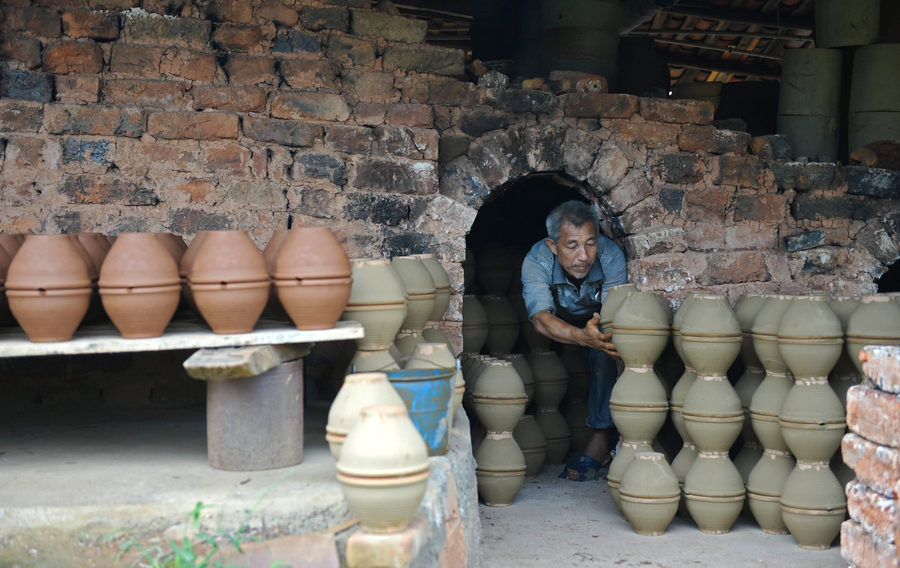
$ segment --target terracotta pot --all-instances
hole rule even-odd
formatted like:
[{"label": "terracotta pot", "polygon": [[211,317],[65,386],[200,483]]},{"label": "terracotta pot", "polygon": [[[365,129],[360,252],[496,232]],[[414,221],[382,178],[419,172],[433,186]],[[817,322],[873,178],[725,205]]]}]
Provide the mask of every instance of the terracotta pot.
[{"label": "terracotta pot", "polygon": [[496,354],[503,353],[509,353],[518,339],[520,324],[514,308],[506,296],[483,296],[478,299],[486,311],[488,322],[488,334],[486,340],[487,351]]},{"label": "terracotta pot", "polygon": [[195,257],[208,233],[208,231],[198,231],[190,243],[185,250],[179,263],[179,274],[184,280],[192,271]]},{"label": "terracotta pot", "polygon": [[525,478],[535,478],[540,471],[546,459],[547,445],[546,440],[540,427],[537,423],[534,416],[526,415],[521,417],[518,424],[513,432],[513,436],[522,453],[525,460],[526,467]]},{"label": "terracotta pot", "polygon": [[290,230],[275,259],[273,277],[277,279],[308,278],[337,278],[351,276],[350,262],[344,249],[330,228],[326,227],[295,227]]},{"label": "terracotta pot", "polygon": [[10,258],[14,257],[21,245],[20,241],[12,234],[0,233],[0,248],[4,249],[4,250]]},{"label": "terracotta pot", "polygon": [[391,406],[369,406],[361,410],[358,420],[348,433],[337,463],[337,474],[344,496],[363,529],[369,532],[384,533],[399,532],[405,529],[416,511],[426,490],[429,473],[429,465],[426,445],[408,416],[405,408],[402,404]]},{"label": "terracotta pot", "polygon": [[332,329],[344,311],[351,292],[352,278],[323,278],[296,280],[274,280],[280,305],[282,305],[297,329]]},{"label": "terracotta pot", "polygon": [[[271,278],[274,272],[274,267],[275,259],[288,235],[289,229],[276,229],[267,244],[263,251],[263,256],[266,262],[267,271]],[[270,315],[276,319],[281,320],[290,320],[289,316],[282,306],[278,299],[277,291],[273,280],[270,290],[269,299],[267,303],[267,310]]]},{"label": "terracotta pot", "polygon": [[371,405],[399,405],[405,409],[403,400],[392,386],[384,373],[378,372],[349,373],[345,378],[344,382],[334,399],[329,410],[326,425],[326,438],[332,454],[336,460],[340,457],[342,445],[349,431],[359,418],[361,410],[365,407]]},{"label": "terracotta pot", "polygon": [[678,480],[662,454],[655,452],[641,452],[636,454],[623,475],[619,490],[623,514],[638,534],[654,536],[663,534],[677,512],[680,495]]},{"label": "terracotta pot", "polygon": [[[112,322],[124,338],[145,338],[161,336],[176,310],[180,299],[181,284],[174,285],[119,288],[100,288],[103,307]],[[121,243],[123,239],[117,239],[117,244]]]},{"label": "terracotta pot", "polygon": [[190,283],[193,298],[200,313],[214,333],[223,334],[248,333],[252,331],[264,308],[269,295],[269,281],[243,282],[221,284],[210,284]]},{"label": "terracotta pot", "polygon": [[156,235],[152,233],[124,233],[119,235],[115,243],[110,249],[101,268],[99,286],[105,288],[156,287],[180,284],[178,267],[171,254]]},{"label": "terracotta pot", "polygon": [[462,325],[463,345],[463,351],[470,353],[477,353],[481,351],[487,339],[489,331],[489,326],[487,314],[483,306],[475,295],[466,295],[463,299],[462,313],[463,319]]},{"label": "terracotta pot", "polygon": [[79,239],[77,234],[67,234],[66,236],[70,241],[77,252],[81,257],[88,269],[89,277],[92,283],[96,283],[99,276],[99,271],[100,265],[91,255]]},{"label": "terracotta pot", "polygon": [[187,247],[182,237],[173,233],[163,232],[153,233],[156,237],[169,253],[177,264],[175,265],[179,265],[186,251]]},{"label": "terracotta pot", "polygon": [[28,337],[31,342],[54,342],[70,340],[84,317],[90,302],[91,288],[86,286],[82,288],[38,290],[6,289],[6,294],[11,312]]},{"label": "terracotta pot", "polygon": [[6,278],[6,289],[11,290],[43,290],[86,288],[92,286],[88,266],[71,239],[65,235],[29,235],[11,261]]},{"label": "terracotta pot", "polygon": [[111,247],[110,243],[106,240],[105,236],[97,232],[84,232],[75,234],[75,237],[85,249],[96,267],[100,268],[104,262],[105,258]]},{"label": "terracotta pot", "polygon": [[193,259],[188,278],[191,284],[229,284],[266,282],[266,296],[268,296],[269,275],[266,269],[265,260],[250,238],[247,232],[242,230],[219,230],[217,231],[207,231],[203,240]]}]

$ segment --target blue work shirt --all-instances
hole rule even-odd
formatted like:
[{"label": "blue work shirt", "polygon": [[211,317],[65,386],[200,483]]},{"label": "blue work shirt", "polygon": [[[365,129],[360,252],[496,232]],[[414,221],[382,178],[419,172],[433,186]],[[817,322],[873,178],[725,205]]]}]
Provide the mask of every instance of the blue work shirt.
[{"label": "blue work shirt", "polygon": [[530,319],[541,310],[547,310],[568,323],[581,327],[591,318],[594,312],[598,312],[610,287],[628,282],[625,255],[615,242],[603,235],[598,235],[597,240],[598,249],[596,259],[580,287],[576,286],[568,280],[556,256],[543,239],[530,249],[523,262],[521,269],[524,299]]}]

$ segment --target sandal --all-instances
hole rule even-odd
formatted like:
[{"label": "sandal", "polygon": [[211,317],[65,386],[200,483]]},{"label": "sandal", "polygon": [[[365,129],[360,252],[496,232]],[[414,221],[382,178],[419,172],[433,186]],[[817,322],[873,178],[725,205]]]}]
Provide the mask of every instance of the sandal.
[{"label": "sandal", "polygon": [[608,473],[612,458],[609,457],[602,463],[581,452],[578,456],[567,463],[565,468],[559,476],[559,478],[575,481],[584,481],[605,478]]}]

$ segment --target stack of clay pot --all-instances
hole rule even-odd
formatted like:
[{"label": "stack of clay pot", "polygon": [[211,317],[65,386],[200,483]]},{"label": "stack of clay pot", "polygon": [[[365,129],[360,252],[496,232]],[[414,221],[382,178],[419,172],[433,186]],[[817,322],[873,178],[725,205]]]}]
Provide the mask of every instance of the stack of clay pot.
[{"label": "stack of clay pot", "polygon": [[662,453],[641,451],[635,454],[624,473],[619,491],[619,497],[623,514],[638,534],[652,536],[663,534],[673,519],[678,509],[680,498],[679,484],[672,469],[666,461]]},{"label": "stack of clay pot", "polygon": [[397,405],[404,406],[403,400],[388,380],[386,374],[379,372],[349,373],[329,408],[326,425],[326,437],[332,456],[337,460],[341,454],[342,446],[349,431],[357,421],[363,407],[371,405]]},{"label": "stack of clay pot", "polygon": [[[681,333],[680,335],[681,324],[695,299],[696,293],[689,293],[673,316],[672,327],[672,336],[673,344],[678,355],[684,364],[684,370],[681,376],[672,389],[669,400],[671,421],[683,442],[683,446],[671,463],[679,484],[683,487],[685,477],[697,456],[697,450],[684,426],[683,413],[684,398],[697,378],[696,372],[691,366],[683,351]],[[681,513],[687,514],[685,507]]]},{"label": "stack of clay pot", "polygon": [[520,294],[509,296],[519,320],[520,334],[528,350],[547,349],[551,348],[551,340],[545,336],[538,333],[529,317],[524,297]]},{"label": "stack of clay pot", "polygon": [[65,235],[28,235],[25,241],[12,259],[7,273],[5,287],[10,310],[31,341],[36,342],[66,341],[70,339],[87,312],[92,291],[92,284],[87,264],[69,237]]},{"label": "stack of clay pot", "polygon": [[582,452],[589,442],[593,434],[592,430],[587,424],[589,410],[587,402],[589,386],[589,370],[581,348],[571,345],[564,345],[560,357],[568,376],[568,387],[566,401],[562,413],[569,426],[572,444],[570,450],[576,452]]},{"label": "stack of clay pot", "polygon": [[486,430],[486,434],[475,455],[478,491],[486,505],[493,506],[505,506],[511,504],[522,485],[526,474],[526,464],[524,455],[514,439],[512,434],[524,412],[527,401],[521,379],[510,362],[497,359],[483,361],[483,369],[479,374],[472,391],[472,404],[480,422]]},{"label": "stack of clay pot", "polygon": [[202,240],[192,256],[188,255],[190,248],[182,259],[182,266],[189,259],[189,270],[186,274],[192,299],[198,310],[214,333],[222,334],[245,333],[252,331],[268,300],[270,281],[264,257],[254,244],[246,231],[239,230],[200,231],[195,240],[202,234]]},{"label": "stack of clay pot", "polygon": [[567,421],[559,411],[559,405],[563,399],[568,388],[568,377],[564,366],[556,353],[550,350],[534,350],[528,355],[527,359],[536,381],[535,399],[537,407],[536,419],[544,434],[547,445],[547,453],[546,462],[550,464],[562,463],[569,452],[571,437]]},{"label": "stack of clay pot", "polygon": [[734,461],[746,485],[750,472],[757,463],[762,455],[763,451],[758,439],[753,431],[749,408],[753,395],[765,377],[765,372],[753,346],[751,331],[754,319],[766,300],[764,295],[757,293],[746,293],[739,298],[734,307],[735,314],[738,320],[743,337],[741,346],[740,357],[744,366],[744,371],[735,384],[735,389],[741,401],[745,417],[741,434],[742,440],[742,446]]},{"label": "stack of clay pot", "polygon": [[860,304],[854,311],[848,321],[846,334],[848,355],[862,377],[862,363],[859,359],[859,352],[864,345],[900,345],[900,304],[894,302],[890,296],[885,294],[876,294],[860,298]]},{"label": "stack of clay pot", "polygon": [[530,415],[524,415],[520,419],[518,424],[513,432],[513,436],[524,456],[526,466],[525,479],[536,477],[540,471],[546,459],[547,445],[546,440],[540,427],[537,423],[534,416]]},{"label": "stack of clay pot", "polygon": [[499,243],[491,242],[481,248],[475,258],[475,277],[483,294],[488,295],[506,295],[515,274],[515,267],[512,261],[513,257],[507,247]]},{"label": "stack of clay pot", "polygon": [[297,227],[287,232],[275,258],[272,277],[279,302],[297,329],[328,329],[333,328],[343,312],[350,296],[352,283],[350,262],[343,248],[329,227]]},{"label": "stack of clay pot", "polygon": [[638,452],[649,452],[653,450],[651,444],[664,423],[668,413],[668,399],[665,389],[654,371],[653,365],[665,348],[669,338],[668,316],[652,292],[642,292],[631,290],[616,310],[612,323],[613,341],[625,365],[625,369],[616,382],[611,392],[609,405],[612,419],[622,438],[619,450],[609,468],[608,481],[610,494],[620,511],[619,490],[630,462]]},{"label": "stack of clay pot", "polygon": [[515,353],[503,354],[498,357],[511,362],[519,375],[523,383],[525,392],[530,404],[534,400],[536,385],[536,380],[532,371],[530,365],[523,354]]},{"label": "stack of clay pot", "polygon": [[770,534],[787,534],[788,530],[783,521],[780,501],[785,481],[794,467],[795,461],[782,435],[779,416],[783,402],[793,384],[793,379],[778,349],[777,335],[781,320],[792,299],[787,295],[765,295],[765,302],[754,319],[751,331],[755,351],[766,372],[765,378],[753,394],[750,406],[750,416],[754,432],[764,448],[763,454],[748,476],[747,485],[747,495],[751,512],[762,530]]},{"label": "stack of clay pot", "polygon": [[101,267],[99,279],[99,293],[102,299],[103,307],[113,324],[125,338],[160,337],[177,309],[181,293],[181,284],[177,265],[172,255],[154,233],[124,233],[117,236],[115,243],[109,250]]},{"label": "stack of clay pot", "polygon": [[391,262],[405,286],[407,292],[408,308],[407,315],[395,340],[395,344],[400,353],[402,358],[408,358],[412,353],[416,345],[425,341],[423,331],[426,323],[431,317],[436,297],[436,289],[433,278],[421,259],[415,256],[400,256],[392,258]]},{"label": "stack of clay pot", "polygon": [[636,285],[632,283],[627,283],[610,287],[601,307],[600,316],[600,326],[604,332],[611,332],[613,319],[617,310],[627,296],[629,292],[637,291]]},{"label": "stack of clay pot", "polygon": [[520,324],[519,319],[511,302],[506,296],[493,295],[479,297],[480,302],[484,308],[488,318],[488,334],[486,340],[487,351],[493,354],[501,354],[510,353],[518,338]]},{"label": "stack of clay pot", "polygon": [[390,261],[383,259],[355,259],[350,262],[353,280],[351,294],[341,319],[358,321],[364,327],[364,337],[356,339],[357,351],[349,366],[351,371],[359,372],[363,371],[396,370],[400,368],[389,349],[407,314],[407,292],[402,280]]},{"label": "stack of clay pot", "polygon": [[740,351],[742,335],[736,316],[723,295],[697,295],[681,323],[680,331],[682,351],[698,375],[686,396],[682,412],[685,427],[698,450],[698,456],[685,476],[684,493],[687,509],[701,531],[716,534],[729,532],[741,510],[745,496],[745,487],[740,474],[729,457],[729,450],[741,432],[744,416],[739,397],[728,380],[726,373]]},{"label": "stack of clay pot", "polygon": [[392,533],[404,531],[414,515],[426,491],[430,468],[426,444],[410,419],[405,406],[401,405],[368,405],[361,410],[358,419],[347,434],[337,464],[337,478],[349,506],[364,531],[375,533]]},{"label": "stack of clay pot", "polygon": [[840,356],[843,346],[843,335],[840,321],[828,306],[827,298],[821,295],[794,298],[781,320],[778,331],[778,345],[782,358],[794,376],[795,382],[785,398],[779,414],[782,436],[798,462],[785,482],[780,500],[783,522],[802,548],[827,549],[839,531],[846,512],[844,489],[830,469],[830,460],[840,445],[845,428],[844,408],[828,383],[828,375]]},{"label": "stack of clay pot", "polygon": [[489,331],[488,316],[483,306],[476,296],[472,295],[465,295],[463,299],[462,313],[463,319],[462,325],[463,347],[463,352],[468,353],[480,353],[487,339]]},{"label": "stack of clay pot", "polygon": [[417,345],[405,365],[405,369],[454,369],[454,387],[450,417],[452,421],[461,405],[465,390],[465,381],[458,360],[454,357],[447,344],[443,342],[433,343],[424,342]]},{"label": "stack of clay pot", "polygon": [[[840,357],[829,375],[829,384],[846,410],[847,392],[852,385],[859,384],[862,378],[850,357],[848,349],[844,348],[841,352]],[[841,322],[842,330],[845,335],[845,345],[846,343],[846,334],[850,317],[860,304],[860,300],[855,297],[832,297],[829,301],[829,306]],[[854,470],[844,462],[840,447],[832,459],[831,467],[843,488],[857,477]]]},{"label": "stack of clay pot", "polygon": [[422,261],[431,276],[435,286],[435,297],[432,309],[422,333],[426,342],[445,342],[452,350],[453,347],[446,335],[439,327],[439,323],[442,319],[450,303],[451,290],[449,276],[442,265],[432,253],[414,255]]}]

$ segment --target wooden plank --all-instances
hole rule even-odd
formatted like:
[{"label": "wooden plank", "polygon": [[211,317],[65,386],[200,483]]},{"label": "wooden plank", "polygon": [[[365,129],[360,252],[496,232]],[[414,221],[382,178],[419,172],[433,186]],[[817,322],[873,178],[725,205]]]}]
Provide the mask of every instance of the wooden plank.
[{"label": "wooden plank", "polygon": [[306,356],[310,350],[310,344],[286,344],[282,345],[261,345],[241,347],[211,348],[199,349],[182,364],[190,377],[202,380],[224,380],[255,377],[285,362],[294,360]]}]

